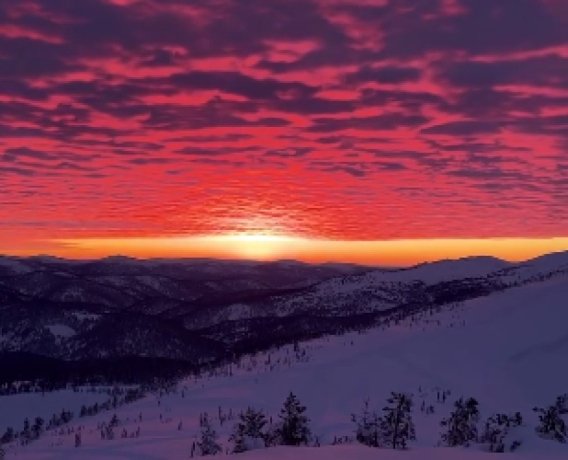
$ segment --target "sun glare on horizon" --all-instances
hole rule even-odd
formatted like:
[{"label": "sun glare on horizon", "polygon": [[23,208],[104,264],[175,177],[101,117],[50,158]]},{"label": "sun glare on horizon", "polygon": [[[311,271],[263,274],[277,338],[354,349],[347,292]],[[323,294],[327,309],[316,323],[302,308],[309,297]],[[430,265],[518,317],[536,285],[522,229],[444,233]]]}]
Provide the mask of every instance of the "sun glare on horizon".
[{"label": "sun glare on horizon", "polygon": [[268,230],[264,232],[224,234],[206,237],[203,238],[205,239],[228,245],[239,256],[246,259],[269,260],[285,257],[287,252],[291,244],[296,244],[303,239],[288,235],[278,234]]}]

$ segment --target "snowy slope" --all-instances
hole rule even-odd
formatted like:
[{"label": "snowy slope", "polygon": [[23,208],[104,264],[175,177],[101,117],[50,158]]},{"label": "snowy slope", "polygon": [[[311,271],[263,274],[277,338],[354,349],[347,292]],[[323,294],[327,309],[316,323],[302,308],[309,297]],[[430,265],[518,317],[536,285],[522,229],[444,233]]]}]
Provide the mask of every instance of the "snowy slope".
[{"label": "snowy slope", "polygon": [[499,259],[491,257],[470,257],[454,260],[445,260],[434,262],[421,264],[407,269],[379,272],[375,275],[377,281],[397,281],[401,282],[416,281],[420,281],[426,284],[432,284],[459,279],[468,278],[475,278],[485,276],[490,273],[498,271],[510,266],[511,264]]},{"label": "snowy slope", "polygon": [[56,413],[58,414],[64,409],[77,413],[80,409],[82,405],[89,405],[103,402],[109,398],[106,393],[97,391],[91,391],[86,389],[79,391],[74,391],[69,389],[43,393],[27,393],[5,396],[0,396],[0,433],[4,433],[7,427],[20,428],[25,418],[29,418],[33,422],[34,417],[41,417],[46,420]]},{"label": "snowy slope", "polygon": [[[76,422],[83,426],[83,447],[73,448],[73,434],[48,435],[26,447],[14,447],[7,458],[44,459],[97,459],[101,458],[164,460],[186,459],[196,432],[199,413],[206,411],[215,416],[220,405],[224,414],[241,410],[250,405],[275,415],[286,394],[293,390],[307,406],[314,433],[326,445],[336,436],[352,435],[351,413],[358,412],[365,398],[370,398],[372,406],[380,409],[391,390],[411,392],[414,396],[417,439],[411,446],[411,452],[394,453],[354,446],[325,447],[321,449],[281,449],[248,453],[240,458],[311,459],[327,458],[350,459],[417,459],[492,458],[487,454],[473,450],[434,448],[439,440],[439,420],[450,411],[451,401],[460,396],[475,396],[479,401],[483,417],[499,412],[521,411],[527,423],[519,433],[523,444],[517,454],[506,454],[503,458],[536,459],[547,458],[558,460],[568,458],[568,446],[539,439],[534,432],[535,419],[532,406],[550,404],[558,394],[568,392],[568,371],[565,364],[568,353],[568,283],[565,277],[554,277],[549,280],[525,285],[441,309],[440,313],[420,312],[397,325],[364,333],[316,340],[301,345],[306,354],[295,355],[292,346],[246,358],[226,372],[232,374],[186,380],[172,393],[160,395],[153,394],[116,412],[128,434],[141,427],[141,438],[101,441],[97,424],[110,419],[111,414],[106,413]],[[216,424],[225,448],[231,424]],[[439,389],[452,391],[446,403],[436,401]],[[435,407],[435,414],[424,414],[418,409],[422,402]]]},{"label": "snowy slope", "polygon": [[496,272],[491,276],[499,277],[504,281],[510,283],[519,283],[542,280],[555,276],[568,275],[568,252],[564,252],[552,253],[539,257],[511,266]]},{"label": "snowy slope", "polygon": [[239,318],[282,317],[305,314],[332,317],[339,317],[380,312],[407,305],[425,305],[448,302],[447,295],[470,298],[522,284],[540,281],[554,277],[568,277],[568,251],[545,256],[518,264],[512,264],[490,257],[474,257],[421,264],[411,268],[395,270],[373,270],[360,274],[332,278],[294,294],[275,296],[268,302],[243,302],[226,305],[209,311],[201,316],[192,314],[184,319],[187,329],[198,329]]},{"label": "snowy slope", "polygon": [[[212,457],[202,457],[211,459],[232,458],[236,460],[565,460],[565,452],[557,446],[545,446],[541,445],[539,451],[531,450],[526,452],[498,454],[463,449],[441,448],[426,448],[404,451],[398,451],[370,448],[360,445],[347,445],[315,447],[278,447],[267,450],[259,450],[242,453],[234,457],[228,457],[224,454]],[[178,448],[165,450],[160,444],[142,442],[138,439],[129,439],[122,441],[122,447],[118,449],[108,448],[103,450],[84,447],[77,449],[71,447],[58,449],[62,457],[55,457],[49,452],[20,453],[12,458],[40,460],[79,458],[83,460],[100,460],[109,459],[132,460],[147,460],[167,458],[169,460],[185,460],[190,458],[189,454],[190,450],[187,443],[174,438],[169,445]]]},{"label": "snowy slope", "polygon": [[[267,298],[274,294],[295,292],[329,278],[365,272],[368,268],[349,265],[333,264],[313,265],[292,261],[270,262],[206,260],[141,260],[117,257],[86,261],[77,261],[45,257],[21,258],[0,256],[0,353],[24,352],[60,359],[84,360],[94,357],[123,358],[132,356],[183,359],[197,364],[204,360],[221,358],[226,346],[221,341],[211,346],[211,339],[183,328],[184,317],[205,316],[209,326],[217,317],[209,313],[217,306],[252,298]],[[210,345],[207,350],[187,346],[188,342],[202,342]],[[129,323],[118,331],[116,325],[124,324],[124,317]]]},{"label": "snowy slope", "polygon": [[[80,262],[46,258],[0,258],[0,352],[26,352],[61,359],[83,360],[94,357],[121,358],[131,356],[182,359],[197,363],[276,344],[287,343],[320,335],[342,333],[347,329],[375,326],[387,312],[397,310],[402,312],[448,304],[487,295],[516,286],[556,278],[568,279],[568,252],[546,255],[517,265],[489,257],[477,257],[428,263],[401,270],[389,270],[337,265],[311,265],[285,261],[271,263],[198,260],[137,260],[119,257]],[[205,343],[207,349],[184,345],[193,342]],[[51,325],[58,325],[54,334]]]},{"label": "snowy slope", "polygon": [[[456,452],[456,449],[444,448],[428,448],[405,452],[386,450],[379,450],[358,445],[348,445],[346,446],[339,446],[316,448],[277,448],[272,450],[268,456],[266,452],[260,451],[248,452],[237,457],[240,460],[259,460],[269,458],[273,460],[325,460],[329,459],[338,460],[480,460],[484,459],[489,460],[494,459],[496,455],[461,449]],[[516,455],[504,454],[500,457],[505,459],[516,458],[527,460],[540,460],[558,458],[562,458],[558,452],[545,453],[541,451]]]}]

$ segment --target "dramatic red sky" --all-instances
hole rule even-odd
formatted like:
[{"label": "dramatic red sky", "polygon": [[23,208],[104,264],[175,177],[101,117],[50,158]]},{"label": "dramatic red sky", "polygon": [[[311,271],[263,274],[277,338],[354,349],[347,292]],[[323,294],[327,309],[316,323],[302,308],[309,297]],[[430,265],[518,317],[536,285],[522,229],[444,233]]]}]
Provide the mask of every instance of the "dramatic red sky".
[{"label": "dramatic red sky", "polygon": [[[243,257],[292,256],[309,260],[360,260],[391,263],[404,263],[449,255],[492,253],[513,259],[536,253],[568,248],[568,80],[568,2],[561,0],[3,0],[0,4],[0,252],[15,254],[48,253],[80,257],[106,254],[232,256],[236,247]],[[410,255],[386,257],[383,240],[399,240]],[[284,235],[272,252],[273,240],[223,238],[232,235]],[[287,246],[304,246],[306,240],[321,248],[286,252]],[[351,242],[371,241],[355,257]]]}]

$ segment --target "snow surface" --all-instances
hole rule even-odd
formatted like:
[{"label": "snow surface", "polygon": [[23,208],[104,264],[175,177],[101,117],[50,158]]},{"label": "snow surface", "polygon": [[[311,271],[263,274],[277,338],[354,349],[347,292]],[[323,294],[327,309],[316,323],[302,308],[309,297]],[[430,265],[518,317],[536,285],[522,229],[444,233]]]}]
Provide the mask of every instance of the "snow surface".
[{"label": "snow surface", "polygon": [[100,318],[100,316],[101,315],[92,313],[75,311],[71,313],[77,320],[82,321],[94,321]]},{"label": "snow surface", "polygon": [[0,256],[0,269],[4,269],[16,275],[21,274],[29,273],[34,270],[25,263],[26,262],[13,258],[9,257]]},{"label": "snow surface", "polygon": [[[497,454],[458,448],[427,448],[403,451],[370,448],[360,445],[340,445],[338,446],[324,446],[320,448],[310,447],[278,447],[247,452],[229,457],[238,460],[391,460],[566,460],[565,454],[557,449],[550,449],[538,452],[510,453]],[[152,460],[157,459],[180,460],[188,460],[190,451],[187,445],[171,440],[181,448],[176,451],[172,449],[165,450],[158,444],[152,444],[136,439],[120,440],[123,448],[117,449],[98,450],[87,447],[74,448],[70,447],[59,449],[61,457],[55,457],[48,452],[35,452],[31,454],[22,452],[8,458],[43,460],[77,458],[88,460],[104,460],[108,459],[127,460]],[[198,458],[228,458],[225,454],[211,457],[195,457]],[[162,443],[170,442],[170,439],[161,439]],[[115,443],[118,441],[110,441],[107,443]]]},{"label": "snow surface", "polygon": [[[448,260],[422,264],[411,268],[392,270],[373,270],[366,273],[349,277],[338,277],[327,280],[317,285],[313,292],[305,294],[303,298],[297,299],[283,298],[283,314],[287,314],[291,304],[296,303],[299,308],[303,308],[306,302],[323,303],[330,304],[341,311],[346,301],[350,309],[359,308],[374,310],[389,309],[399,304],[404,300],[403,296],[407,295],[408,284],[421,283],[428,285],[470,278],[484,277],[508,269],[511,265],[501,260],[490,257],[471,257],[466,259]],[[365,294],[374,298],[373,302],[367,301],[358,306],[353,305],[353,296],[356,292],[360,295]]]},{"label": "snow surface", "polygon": [[82,405],[91,405],[97,402],[104,402],[110,398],[106,393],[89,391],[80,388],[81,391],[76,392],[70,389],[56,391],[43,393],[24,393],[6,396],[0,396],[0,433],[4,433],[7,427],[11,427],[15,429],[21,429],[25,418],[29,418],[33,422],[34,417],[41,417],[48,421],[52,415],[61,413],[62,409],[74,411],[77,415]]},{"label": "snow surface", "polygon": [[72,328],[66,325],[62,324],[54,324],[50,325],[46,325],[45,328],[49,330],[51,334],[57,337],[68,338],[76,335],[76,331]]},{"label": "snow surface", "polygon": [[472,278],[485,276],[490,273],[503,269],[511,265],[503,260],[491,257],[468,257],[468,258],[452,260],[445,260],[421,264],[411,268],[384,272],[379,277],[386,281],[421,281],[426,284],[430,284],[467,278]]},{"label": "snow surface", "polygon": [[257,451],[244,453],[235,458],[239,460],[258,460],[270,458],[276,460],[325,460],[329,459],[338,460],[492,460],[504,460],[511,459],[538,460],[559,458],[556,453],[552,453],[494,454],[463,449],[441,448],[428,448],[405,451],[396,451],[385,449],[376,449],[358,445],[344,445],[340,446],[326,446],[319,448],[292,448],[280,447],[265,451]]},{"label": "snow surface", "polygon": [[[130,434],[140,427],[140,438],[100,440],[98,424],[110,421],[112,412],[73,421],[72,430],[82,426],[83,446],[74,448],[74,433],[48,433],[27,447],[11,446],[8,458],[53,460],[64,459],[125,459],[164,460],[187,459],[198,429],[199,414],[206,411],[211,415],[225,450],[231,448],[228,439],[234,421],[220,425],[216,414],[220,405],[224,414],[236,413],[249,405],[275,416],[287,393],[293,390],[307,407],[313,431],[323,445],[329,444],[335,436],[353,436],[353,426],[350,415],[359,411],[365,399],[370,398],[371,406],[381,410],[390,391],[405,391],[413,394],[417,439],[406,453],[369,449],[357,445],[299,449],[281,448],[246,453],[236,458],[251,459],[409,459],[485,459],[496,455],[482,452],[480,445],[470,449],[436,448],[440,435],[439,421],[448,414],[455,398],[473,396],[479,400],[483,419],[496,412],[521,411],[526,425],[517,433],[523,443],[519,451],[499,458],[565,460],[568,456],[568,446],[538,438],[534,430],[536,419],[532,407],[552,404],[557,395],[568,392],[568,370],[565,365],[568,354],[568,284],[566,276],[511,289],[442,309],[438,314],[423,312],[396,325],[367,332],[319,339],[300,345],[305,354],[296,355],[291,346],[245,358],[214,376],[185,379],[172,393],[152,395],[116,410],[121,423],[116,433],[124,429]],[[437,402],[437,390],[451,390],[446,402]],[[435,408],[435,414],[426,414],[418,410],[422,402]]]}]

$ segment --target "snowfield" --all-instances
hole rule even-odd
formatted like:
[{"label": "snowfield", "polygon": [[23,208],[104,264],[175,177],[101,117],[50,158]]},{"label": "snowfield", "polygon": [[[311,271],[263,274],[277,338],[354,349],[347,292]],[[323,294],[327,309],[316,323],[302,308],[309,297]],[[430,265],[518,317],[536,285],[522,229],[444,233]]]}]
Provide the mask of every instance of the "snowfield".
[{"label": "snowfield", "polygon": [[51,325],[47,325],[45,326],[54,336],[67,338],[76,335],[76,331],[70,327],[63,324],[53,324]]},{"label": "snowfield", "polygon": [[531,460],[539,460],[560,458],[555,453],[529,453],[521,455],[507,454],[492,454],[464,449],[438,448],[428,448],[405,451],[396,451],[384,449],[376,449],[358,445],[345,445],[343,446],[326,446],[319,448],[288,448],[280,447],[265,451],[254,451],[241,454],[235,458],[239,460],[263,460],[267,458],[277,460],[403,460],[487,460],[495,459],[500,460],[516,459]]},{"label": "snowfield", "polygon": [[7,427],[11,426],[15,429],[20,429],[26,416],[32,422],[32,418],[41,417],[47,420],[55,413],[60,413],[63,409],[78,413],[82,405],[90,405],[103,402],[110,397],[104,392],[81,390],[76,392],[70,389],[56,391],[43,393],[25,393],[6,396],[0,396],[0,433],[4,433]]},{"label": "snowfield", "polygon": [[[245,452],[232,457],[236,460],[390,460],[565,460],[567,451],[558,449],[544,449],[537,452],[509,453],[497,454],[468,449],[454,448],[424,448],[405,451],[397,451],[386,449],[376,449],[358,445],[337,445],[339,446],[307,447],[278,447]],[[13,457],[24,459],[68,459],[80,458],[86,460],[103,460],[107,459],[126,460],[148,460],[159,459],[182,460],[189,459],[188,446],[174,439],[161,439],[166,448],[138,440],[129,440],[123,443],[121,447],[110,448],[106,450],[97,450],[89,448],[67,449],[59,449],[59,456],[54,456],[48,452],[22,453]],[[203,458],[228,458],[224,454]],[[76,450],[81,450],[79,455]]]},{"label": "snowfield", "polygon": [[[275,419],[286,395],[292,390],[306,406],[312,430],[322,447],[265,449],[239,454],[238,459],[345,459],[424,460],[483,459],[495,456],[486,452],[488,446],[474,445],[467,449],[437,447],[440,439],[440,420],[449,413],[455,400],[461,396],[478,398],[481,414],[480,430],[484,419],[494,413],[521,411],[525,424],[513,433],[522,445],[515,453],[507,453],[498,458],[564,460],[568,458],[568,445],[539,438],[535,432],[537,418],[531,408],[553,404],[557,395],[568,392],[568,278],[562,274],[548,280],[522,286],[443,308],[438,312],[421,312],[398,323],[365,332],[324,338],[300,344],[298,350],[290,346],[244,358],[238,363],[218,370],[217,375],[187,378],[170,391],[150,395],[134,403],[118,408],[116,414],[120,422],[114,440],[101,440],[100,423],[109,421],[114,412],[104,412],[92,417],[76,419],[62,431],[48,432],[28,446],[9,445],[7,458],[42,460],[107,459],[173,460],[189,458],[192,443],[198,433],[199,414],[208,412],[225,453],[232,448],[228,440],[237,413],[249,406],[262,410]],[[413,395],[417,439],[403,452],[368,448],[357,444],[330,446],[335,437],[353,436],[354,427],[350,415],[359,412],[365,399],[370,399],[371,407],[381,410],[390,391],[404,391]],[[39,416],[41,403],[18,407],[19,418]],[[76,431],[81,431],[81,447],[73,447]],[[6,414],[7,397],[0,400],[0,411]],[[444,402],[438,395],[443,391],[451,392]],[[427,413],[420,408],[432,406],[434,413]],[[130,437],[140,428],[139,438]]]}]

